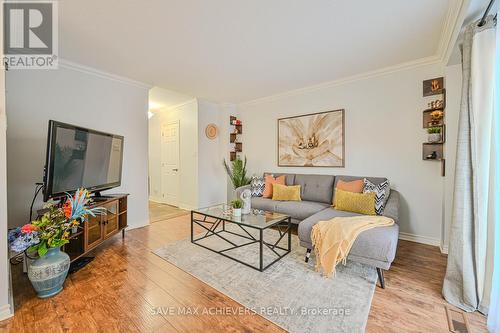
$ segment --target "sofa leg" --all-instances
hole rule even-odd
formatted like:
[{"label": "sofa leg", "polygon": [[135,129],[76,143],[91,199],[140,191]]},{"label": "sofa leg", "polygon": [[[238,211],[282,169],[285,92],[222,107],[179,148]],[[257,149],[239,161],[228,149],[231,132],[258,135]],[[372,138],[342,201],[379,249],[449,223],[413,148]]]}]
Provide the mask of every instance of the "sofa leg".
[{"label": "sofa leg", "polygon": [[380,285],[381,288],[384,289],[385,289],[385,286],[384,273],[382,269],[377,267],[378,268],[376,268]]},{"label": "sofa leg", "polygon": [[312,250],[311,249],[307,249],[307,250],[306,254],[305,259],[306,264],[309,260],[311,253]]}]

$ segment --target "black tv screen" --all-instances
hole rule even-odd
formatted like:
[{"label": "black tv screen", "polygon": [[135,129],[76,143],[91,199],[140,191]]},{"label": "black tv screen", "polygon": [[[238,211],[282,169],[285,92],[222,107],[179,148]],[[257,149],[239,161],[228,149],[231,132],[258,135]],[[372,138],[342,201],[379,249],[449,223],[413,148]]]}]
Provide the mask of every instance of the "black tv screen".
[{"label": "black tv screen", "polygon": [[46,201],[51,198],[58,198],[75,191],[82,186],[90,191],[95,192],[113,188],[121,185],[123,151],[124,137],[117,135],[109,134],[51,120],[49,125],[47,149],[44,200]]}]

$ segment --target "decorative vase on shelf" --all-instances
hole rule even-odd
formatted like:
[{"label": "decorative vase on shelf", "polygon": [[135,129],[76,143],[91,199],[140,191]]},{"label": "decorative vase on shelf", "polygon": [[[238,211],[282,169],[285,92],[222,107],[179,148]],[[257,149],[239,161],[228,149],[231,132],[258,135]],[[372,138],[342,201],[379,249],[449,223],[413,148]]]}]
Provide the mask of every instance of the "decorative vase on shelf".
[{"label": "decorative vase on shelf", "polygon": [[39,298],[47,298],[56,295],[63,290],[63,285],[68,273],[70,262],[70,257],[65,253],[61,251],[59,247],[54,248],[49,248],[46,254],[30,263],[28,267],[28,277],[37,293]]},{"label": "decorative vase on shelf", "polygon": [[433,143],[440,142],[441,140],[441,134],[439,133],[431,133],[433,134],[428,134],[428,141],[429,143]]}]

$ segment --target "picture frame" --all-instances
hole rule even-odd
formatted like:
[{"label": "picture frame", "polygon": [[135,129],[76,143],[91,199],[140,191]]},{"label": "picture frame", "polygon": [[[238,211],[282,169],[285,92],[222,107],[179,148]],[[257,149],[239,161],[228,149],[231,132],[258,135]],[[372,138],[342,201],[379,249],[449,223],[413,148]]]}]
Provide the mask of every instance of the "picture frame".
[{"label": "picture frame", "polygon": [[345,109],[339,109],[337,110],[327,111],[281,118],[277,119],[277,138],[278,142],[277,153],[277,163],[279,167],[345,167]]}]

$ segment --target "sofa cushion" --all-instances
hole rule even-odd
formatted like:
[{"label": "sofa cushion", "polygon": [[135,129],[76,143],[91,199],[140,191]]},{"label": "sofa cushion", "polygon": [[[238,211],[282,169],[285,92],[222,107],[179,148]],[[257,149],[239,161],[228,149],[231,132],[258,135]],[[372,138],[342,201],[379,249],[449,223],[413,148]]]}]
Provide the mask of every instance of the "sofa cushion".
[{"label": "sofa cushion", "polygon": [[294,219],[303,220],[315,214],[320,211],[326,209],[331,205],[322,203],[309,201],[276,201],[276,207],[275,211],[279,213],[285,214],[290,216]]},{"label": "sofa cushion", "polygon": [[301,185],[301,196],[302,200],[319,202],[324,203],[331,205],[332,204],[333,190],[333,186],[335,177],[330,175],[311,175],[297,174],[295,177],[295,184]]},{"label": "sofa cushion", "polygon": [[[350,176],[338,175],[340,176],[335,176],[334,187],[332,188],[336,188],[337,184],[338,181],[341,180],[347,182],[353,181],[356,180],[364,180],[365,178],[374,184],[377,185],[387,180],[387,178],[379,177],[366,177],[354,176]],[[333,201],[331,202],[335,202],[334,196],[334,192],[332,193],[333,197]]]},{"label": "sofa cushion", "polygon": [[[396,252],[399,230],[398,224],[387,227],[378,227],[362,232],[355,241],[350,251],[350,254],[357,256],[389,263],[393,261]],[[312,245],[311,238],[312,227],[320,221],[329,220],[336,217],[357,216],[361,214],[339,211],[332,208],[328,208],[317,213],[302,221],[298,227],[298,234],[301,242]]]},{"label": "sofa cushion", "polygon": [[266,172],[264,173],[264,177],[267,175],[272,175],[276,178],[283,175],[285,176],[285,185],[291,186],[289,185],[295,185],[294,181],[295,179],[295,174],[280,173]]}]

